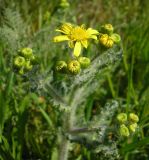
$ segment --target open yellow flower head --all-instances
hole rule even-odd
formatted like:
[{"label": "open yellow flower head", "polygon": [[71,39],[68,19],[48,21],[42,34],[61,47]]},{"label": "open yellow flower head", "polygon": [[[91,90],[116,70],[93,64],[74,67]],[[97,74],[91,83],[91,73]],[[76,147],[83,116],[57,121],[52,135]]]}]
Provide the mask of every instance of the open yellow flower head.
[{"label": "open yellow flower head", "polygon": [[135,114],[134,113],[130,113],[129,116],[130,121],[134,122],[138,122],[139,121],[139,117]]},{"label": "open yellow flower head", "polygon": [[70,48],[74,48],[73,56],[78,57],[80,55],[81,51],[81,49],[82,47],[87,48],[88,46],[88,39],[93,39],[97,40],[97,36],[99,33],[98,31],[91,28],[85,29],[84,25],[78,26],[74,26],[69,23],[66,23],[62,25],[61,28],[56,30],[57,31],[62,33],[64,35],[56,36],[54,38],[54,42],[57,42],[68,41],[69,46]]}]

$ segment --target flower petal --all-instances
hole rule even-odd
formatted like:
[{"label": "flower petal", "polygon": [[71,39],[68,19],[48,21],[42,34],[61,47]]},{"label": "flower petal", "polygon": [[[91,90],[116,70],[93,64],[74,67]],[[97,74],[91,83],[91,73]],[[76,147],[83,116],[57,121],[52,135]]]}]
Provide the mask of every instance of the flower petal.
[{"label": "flower petal", "polygon": [[81,51],[81,43],[80,42],[76,42],[75,44],[74,51],[73,53],[75,57],[78,57],[80,55]]},{"label": "flower petal", "polygon": [[97,36],[95,35],[90,35],[89,39],[90,38],[91,38],[95,40],[97,40]]},{"label": "flower petal", "polygon": [[88,46],[88,41],[86,40],[82,40],[81,43],[83,46],[83,47],[87,48]]},{"label": "flower petal", "polygon": [[91,28],[89,28],[88,27],[87,32],[89,35],[95,35],[93,34],[97,35],[100,33],[96,30]]},{"label": "flower petal", "polygon": [[61,36],[55,36],[53,40],[55,41],[53,42],[59,42],[69,40],[68,36],[64,35],[59,35]]},{"label": "flower petal", "polygon": [[55,31],[60,32],[65,34],[65,32],[64,31],[60,29],[56,29]]},{"label": "flower petal", "polygon": [[60,28],[61,29],[56,29],[57,32],[60,32],[64,34],[68,34],[66,35],[70,34],[71,31],[73,27],[73,25],[69,23],[67,23],[63,24]]}]

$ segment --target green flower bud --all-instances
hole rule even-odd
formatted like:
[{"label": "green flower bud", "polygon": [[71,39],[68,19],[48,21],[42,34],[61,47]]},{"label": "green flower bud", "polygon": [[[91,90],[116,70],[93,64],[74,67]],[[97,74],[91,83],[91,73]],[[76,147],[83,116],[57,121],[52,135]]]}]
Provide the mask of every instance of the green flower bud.
[{"label": "green flower bud", "polygon": [[127,125],[122,124],[120,127],[120,132],[121,136],[128,137],[130,135],[129,130],[126,126]]},{"label": "green flower bud", "polygon": [[102,33],[105,33],[111,35],[112,34],[114,29],[112,25],[110,24],[106,24],[102,26],[101,25],[101,29]]},{"label": "green flower bud", "polygon": [[61,0],[60,7],[65,8],[69,7],[70,5],[67,0]]},{"label": "green flower bud", "polygon": [[31,57],[33,54],[33,52],[31,48],[25,48],[21,49],[21,55],[25,57],[26,58],[31,58]]},{"label": "green flower bud", "polygon": [[25,58],[20,56],[16,56],[18,57],[15,57],[14,62],[14,66],[18,68],[20,68],[24,66],[25,62]]},{"label": "green flower bud", "polygon": [[99,41],[104,47],[109,48],[113,47],[114,43],[114,42],[111,38],[111,37],[107,35],[109,34],[102,34],[99,39]]},{"label": "green flower bud", "polygon": [[67,63],[64,61],[57,61],[55,68],[56,71],[63,73],[65,73],[67,68]]},{"label": "green flower bud", "polygon": [[68,65],[68,69],[69,73],[76,75],[77,74],[80,72],[80,64],[77,60],[73,60],[69,62]]},{"label": "green flower bud", "polygon": [[22,68],[17,72],[21,75],[25,74],[24,73],[24,69]]},{"label": "green flower bud", "polygon": [[138,122],[139,121],[139,117],[135,114],[134,113],[130,113],[129,116],[130,121],[134,122]]},{"label": "green flower bud", "polygon": [[85,57],[79,57],[78,60],[81,66],[81,68],[87,68],[90,64],[91,62],[89,58]]},{"label": "green flower bud", "polygon": [[134,124],[129,125],[129,128],[131,132],[135,132],[137,127],[137,123],[132,123]]},{"label": "green flower bud", "polygon": [[30,71],[33,67],[30,61],[26,61],[25,65],[25,69],[28,71]]},{"label": "green flower bud", "polygon": [[125,123],[127,120],[127,114],[125,113],[121,113],[117,115],[117,120],[121,123]]},{"label": "green flower bud", "polygon": [[121,39],[120,35],[115,33],[114,32],[111,36],[111,38],[114,42],[118,44],[119,42],[120,44]]}]

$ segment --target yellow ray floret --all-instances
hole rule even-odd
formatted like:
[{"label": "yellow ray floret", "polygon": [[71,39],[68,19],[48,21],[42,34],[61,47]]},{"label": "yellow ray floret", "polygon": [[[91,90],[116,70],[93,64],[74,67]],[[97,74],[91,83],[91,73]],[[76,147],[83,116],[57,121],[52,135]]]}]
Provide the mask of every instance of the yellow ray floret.
[{"label": "yellow ray floret", "polygon": [[80,55],[81,51],[81,49],[82,47],[87,48],[88,46],[88,39],[93,39],[97,40],[97,36],[99,33],[98,31],[91,28],[85,29],[85,26],[84,25],[78,26],[73,26],[73,25],[69,23],[67,23],[63,24],[60,28],[60,29],[55,30],[59,32],[60,32],[64,35],[56,36],[54,38],[54,42],[57,42],[68,41],[69,46],[70,48],[74,48],[74,53],[73,51],[74,56],[78,57]]}]

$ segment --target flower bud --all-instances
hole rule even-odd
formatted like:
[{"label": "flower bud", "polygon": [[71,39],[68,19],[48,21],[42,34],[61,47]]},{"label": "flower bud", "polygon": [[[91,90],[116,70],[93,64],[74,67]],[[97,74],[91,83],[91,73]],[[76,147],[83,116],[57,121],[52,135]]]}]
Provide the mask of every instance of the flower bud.
[{"label": "flower bud", "polygon": [[138,122],[139,121],[139,117],[135,114],[134,113],[130,113],[129,116],[130,121],[134,122]]},{"label": "flower bud", "polygon": [[20,68],[24,66],[25,62],[25,58],[20,56],[16,56],[18,57],[15,57],[14,62],[14,66],[18,68]]},{"label": "flower bud", "polygon": [[117,115],[117,120],[121,123],[125,123],[127,120],[127,114],[125,113],[121,113]]},{"label": "flower bud", "polygon": [[102,26],[101,25],[101,29],[102,33],[105,33],[111,35],[112,34],[114,29],[112,25],[110,24],[106,24]]},{"label": "flower bud", "polygon": [[64,61],[57,61],[55,68],[56,71],[63,73],[65,73],[67,68],[67,63]]},{"label": "flower bud", "polygon": [[116,43],[118,43],[116,44],[120,43],[121,39],[120,35],[115,33],[111,35],[111,39]]},{"label": "flower bud", "polygon": [[134,124],[130,124],[129,127],[129,128],[131,132],[135,132],[137,127],[137,123],[132,123]]},{"label": "flower bud", "polygon": [[68,65],[68,69],[69,73],[76,75],[77,74],[80,72],[80,64],[77,60],[73,60],[69,62]]},{"label": "flower bud", "polygon": [[127,125],[122,124],[120,127],[120,132],[121,136],[128,137],[130,135],[129,130],[126,126]]},{"label": "flower bud", "polygon": [[91,62],[89,58],[85,57],[79,57],[78,60],[81,66],[81,68],[87,68],[90,64]]},{"label": "flower bud", "polygon": [[99,41],[104,47],[109,48],[113,47],[114,41],[110,38],[111,37],[106,34],[102,34],[99,39]]},{"label": "flower bud", "polygon": [[33,54],[33,52],[31,48],[24,48],[22,49],[21,50],[21,55],[25,57],[26,58],[30,58]]},{"label": "flower bud", "polygon": [[30,60],[26,61],[25,65],[25,69],[28,71],[30,71],[33,67],[30,61],[28,61]]},{"label": "flower bud", "polygon": [[65,8],[69,7],[70,5],[67,0],[61,0],[60,7]]}]

